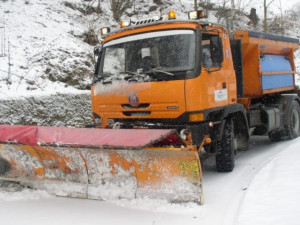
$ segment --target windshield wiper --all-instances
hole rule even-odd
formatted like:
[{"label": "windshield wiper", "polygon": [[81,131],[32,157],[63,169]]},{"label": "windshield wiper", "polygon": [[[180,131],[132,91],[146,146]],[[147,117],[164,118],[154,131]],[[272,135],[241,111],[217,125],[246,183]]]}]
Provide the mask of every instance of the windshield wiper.
[{"label": "windshield wiper", "polygon": [[139,73],[131,71],[123,71],[125,72],[121,72],[121,74],[125,74],[128,73],[126,74],[137,75],[141,75]]},{"label": "windshield wiper", "polygon": [[124,79],[130,81],[128,82],[133,81],[138,81],[140,77],[141,78],[145,81],[148,79],[149,79],[149,75],[145,74],[147,73],[142,73],[130,71],[123,71],[125,72],[121,72],[121,74],[125,74],[128,76],[124,77]]},{"label": "windshield wiper", "polygon": [[149,80],[149,75],[145,74],[146,73],[141,73],[130,71],[122,71],[124,72],[119,72],[119,74],[115,74],[105,78],[103,78],[103,82],[101,83],[105,84],[108,83],[112,83],[113,80],[128,80],[129,82],[134,81],[138,81],[139,79],[140,78],[144,80],[145,82],[148,78]]},{"label": "windshield wiper", "polygon": [[153,73],[162,73],[170,76],[174,76],[174,74],[170,72],[165,71],[158,68],[151,68],[149,71],[145,72],[146,74]]},{"label": "windshield wiper", "polygon": [[111,76],[104,78],[103,76],[103,83],[106,84],[104,83],[109,83],[113,81],[111,80],[121,80],[123,79],[118,76],[120,75],[111,75]]}]

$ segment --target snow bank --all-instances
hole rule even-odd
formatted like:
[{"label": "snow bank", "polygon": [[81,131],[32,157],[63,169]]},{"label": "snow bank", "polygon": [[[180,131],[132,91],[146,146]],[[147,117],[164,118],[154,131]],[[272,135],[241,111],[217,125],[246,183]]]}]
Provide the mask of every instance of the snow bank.
[{"label": "snow bank", "polygon": [[81,92],[49,94],[21,96],[10,97],[6,99],[0,99],[0,124],[14,124],[33,125],[56,126],[70,126],[83,127],[88,124],[91,124],[91,110],[90,91],[85,91]]},{"label": "snow bank", "polygon": [[23,186],[16,183],[12,183],[1,181],[0,182],[0,200],[7,201],[16,201],[35,200],[48,198],[52,198],[54,196],[51,196],[48,192],[40,190],[35,190],[24,187]]},{"label": "snow bank", "polygon": [[155,199],[151,199],[146,197],[142,198],[134,199],[133,200],[123,199],[112,201],[111,202],[115,204],[123,207],[128,208],[139,210],[149,211],[156,212],[160,212],[176,214],[186,214],[197,213],[199,217],[200,214],[201,215],[206,211],[202,209],[206,207],[202,206],[201,206],[195,203],[189,202],[191,203],[171,203],[166,200]]},{"label": "snow bank", "polygon": [[300,165],[298,160],[299,158],[299,152],[300,144],[299,140],[295,140],[291,143],[287,142],[286,150],[285,150],[280,153],[257,174],[248,190],[242,205],[240,215],[237,221],[237,225],[254,225],[252,224],[261,225],[281,225],[285,224],[294,225],[298,225],[300,220],[299,208],[300,196]]}]

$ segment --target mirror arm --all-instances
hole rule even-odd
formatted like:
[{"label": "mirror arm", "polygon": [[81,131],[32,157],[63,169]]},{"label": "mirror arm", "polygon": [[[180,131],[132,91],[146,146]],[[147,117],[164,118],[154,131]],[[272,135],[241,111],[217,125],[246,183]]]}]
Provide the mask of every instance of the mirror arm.
[{"label": "mirror arm", "polygon": [[206,68],[207,72],[212,73],[212,72],[216,72],[221,70],[222,66],[219,66],[217,69],[213,70],[209,69],[211,68]]}]

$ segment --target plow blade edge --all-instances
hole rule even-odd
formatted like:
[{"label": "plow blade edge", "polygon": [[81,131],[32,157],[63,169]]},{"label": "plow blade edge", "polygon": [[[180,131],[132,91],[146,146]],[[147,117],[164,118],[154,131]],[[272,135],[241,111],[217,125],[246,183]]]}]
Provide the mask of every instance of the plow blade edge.
[{"label": "plow blade edge", "polygon": [[[76,143],[68,144],[60,142],[58,147],[50,144],[54,140],[47,139],[47,145],[35,145],[33,141],[22,137],[22,144],[10,143],[0,144],[0,179],[19,182],[32,188],[45,190],[56,195],[74,197],[107,200],[122,198],[134,199],[146,196],[150,198],[161,199],[166,199],[172,202],[185,202],[190,201],[202,203],[202,177],[199,157],[196,151],[180,148],[151,147],[159,142],[164,144],[168,142],[179,143],[179,139],[175,137],[173,131],[148,131],[141,132],[150,132],[151,140],[143,142],[139,141],[139,146],[120,146],[114,147],[105,141],[104,145],[99,144],[95,145],[81,145],[77,135]],[[42,138],[36,133],[37,142],[43,143]],[[108,130],[107,135],[112,135],[113,130]],[[137,130],[137,136],[142,134]],[[128,136],[132,139],[132,133]]]}]

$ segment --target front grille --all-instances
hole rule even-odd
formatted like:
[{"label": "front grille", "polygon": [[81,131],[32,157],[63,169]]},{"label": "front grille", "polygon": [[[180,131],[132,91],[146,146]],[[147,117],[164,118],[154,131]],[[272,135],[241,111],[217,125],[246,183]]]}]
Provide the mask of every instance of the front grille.
[{"label": "front grille", "polygon": [[125,109],[145,109],[149,107],[151,105],[149,104],[140,104],[140,105],[136,107],[132,107],[131,105],[127,104],[122,104],[122,107]]}]

